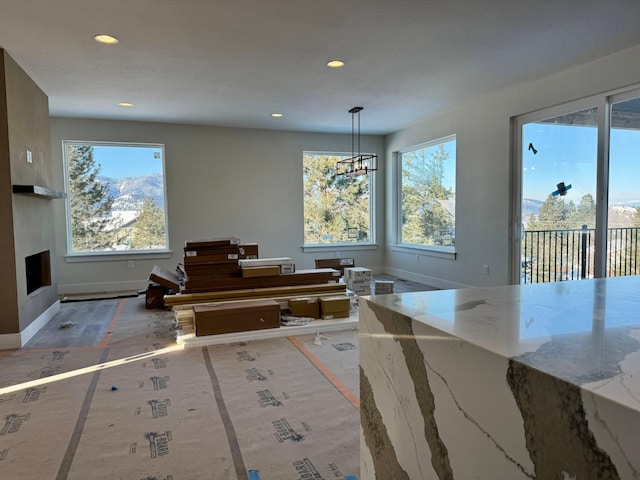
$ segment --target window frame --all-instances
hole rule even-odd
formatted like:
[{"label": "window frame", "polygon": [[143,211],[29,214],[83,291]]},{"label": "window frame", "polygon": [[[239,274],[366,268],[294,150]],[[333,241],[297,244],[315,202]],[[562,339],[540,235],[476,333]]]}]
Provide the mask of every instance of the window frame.
[{"label": "window frame", "polygon": [[546,107],[530,112],[511,117],[511,136],[512,194],[510,204],[510,284],[521,284],[520,262],[522,235],[521,215],[522,205],[522,129],[525,124],[591,107],[598,108],[597,134],[598,138],[597,144],[596,227],[594,250],[594,278],[605,278],[607,270],[607,239],[610,178],[609,177],[609,138],[611,133],[610,116],[612,106],[617,103],[640,97],[640,83],[625,87],[613,89],[581,98]]},{"label": "window frame", "polygon": [[[337,256],[339,256],[340,251],[371,250],[377,248],[376,237],[376,212],[375,208],[376,202],[376,172],[372,171],[367,174],[369,177],[369,240],[365,242],[338,242],[322,244],[318,244],[306,243],[304,228],[305,224],[304,189],[304,157],[308,155],[325,156],[336,156],[345,158],[349,158],[354,155],[350,152],[323,151],[305,150],[302,153],[302,165],[303,173],[302,177],[303,215],[302,219],[303,227],[303,239],[302,252],[312,252],[335,251]],[[363,155],[369,155],[372,153],[363,153]]]},{"label": "window frame", "polygon": [[[454,133],[431,140],[400,149],[394,153],[394,166],[395,188],[394,202],[395,220],[395,243],[390,245],[390,249],[393,251],[416,254],[448,259],[456,259],[456,241],[453,246],[425,245],[403,242],[402,233],[403,228],[402,167],[402,154],[435,146],[452,141],[455,141],[456,151],[454,162],[455,169],[454,174],[454,191],[457,191],[458,146],[457,141],[457,135]],[[456,229],[456,224],[457,212],[454,213],[454,229]],[[455,209],[457,210],[457,201]]]},{"label": "window frame", "polygon": [[[152,259],[161,258],[170,258],[172,253],[169,242],[169,228],[168,205],[166,174],[165,145],[160,143],[126,142],[79,140],[62,140],[62,152],[64,184],[67,194],[65,200],[65,211],[66,251],[65,260],[69,263],[92,261],[110,261],[116,257],[121,260],[128,260],[138,258]],[[67,154],[68,146],[77,145],[96,147],[142,147],[159,149],[161,153],[164,205],[163,204],[165,232],[165,247],[151,250],[122,250],[100,251],[74,251],[72,243],[71,204],[69,161]]]}]

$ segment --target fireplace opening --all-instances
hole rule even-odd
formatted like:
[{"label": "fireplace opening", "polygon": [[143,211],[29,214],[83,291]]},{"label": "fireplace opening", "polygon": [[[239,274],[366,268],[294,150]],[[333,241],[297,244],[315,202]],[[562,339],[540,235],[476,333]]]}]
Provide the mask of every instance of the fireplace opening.
[{"label": "fireplace opening", "polygon": [[29,294],[44,286],[51,286],[50,251],[44,251],[27,257],[25,258],[26,269],[27,294]]}]

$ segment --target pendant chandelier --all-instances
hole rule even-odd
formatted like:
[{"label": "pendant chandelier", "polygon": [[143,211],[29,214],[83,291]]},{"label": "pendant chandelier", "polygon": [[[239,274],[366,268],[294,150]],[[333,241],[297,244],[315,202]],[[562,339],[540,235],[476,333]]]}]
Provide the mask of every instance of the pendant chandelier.
[{"label": "pendant chandelier", "polygon": [[[348,111],[352,117],[352,157],[337,162],[337,174],[352,177],[369,174],[367,173],[377,170],[377,154],[362,154],[360,148],[360,113],[364,107],[354,107]],[[356,114],[357,116],[357,133],[356,135],[355,124]]]}]

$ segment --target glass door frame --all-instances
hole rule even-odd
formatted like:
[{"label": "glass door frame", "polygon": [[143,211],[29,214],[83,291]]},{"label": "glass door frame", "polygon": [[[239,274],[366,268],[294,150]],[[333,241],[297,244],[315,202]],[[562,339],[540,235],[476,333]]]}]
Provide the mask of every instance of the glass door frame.
[{"label": "glass door frame", "polygon": [[511,171],[510,234],[510,256],[511,260],[510,279],[510,284],[521,284],[522,205],[522,186],[523,158],[522,131],[525,124],[531,123],[594,107],[598,109],[596,165],[596,228],[594,260],[594,278],[605,277],[606,269],[607,235],[609,142],[610,103],[621,101],[618,97],[629,95],[629,99],[640,96],[640,89],[635,89],[624,93],[614,92],[608,94],[594,95],[578,100],[520,115],[511,119],[511,141],[512,152]]}]

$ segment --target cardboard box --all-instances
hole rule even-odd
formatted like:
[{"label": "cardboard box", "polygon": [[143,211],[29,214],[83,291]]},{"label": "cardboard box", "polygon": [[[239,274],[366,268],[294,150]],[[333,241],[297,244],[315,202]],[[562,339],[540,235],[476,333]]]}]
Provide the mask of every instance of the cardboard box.
[{"label": "cardboard box", "polygon": [[203,264],[185,264],[183,268],[188,275],[195,274],[205,274],[213,272],[222,273],[232,273],[236,272],[240,274],[239,268],[236,261],[231,260],[223,263]]},{"label": "cardboard box", "polygon": [[288,274],[295,273],[295,265],[293,261],[290,257],[273,257],[275,258],[251,259],[242,259],[238,260],[238,264],[242,267],[273,266],[278,266],[280,269],[280,274]]},{"label": "cardboard box", "polygon": [[364,287],[370,287],[371,283],[371,281],[367,279],[348,279],[347,282],[347,287],[361,288]]},{"label": "cardboard box", "polygon": [[181,291],[180,290],[180,279],[177,274],[168,271],[155,264],[148,278],[152,282],[159,284],[177,292]]},{"label": "cardboard box", "polygon": [[243,259],[239,260],[239,264],[241,267],[248,266],[267,266],[289,264],[294,264],[293,259],[289,257],[271,257],[273,258],[251,259]]},{"label": "cardboard box", "polygon": [[369,295],[371,292],[371,280],[353,280],[351,279],[347,281],[347,288],[352,291],[357,295]]},{"label": "cardboard box", "polygon": [[240,270],[237,278],[212,279],[209,281],[199,281],[205,279],[198,276],[198,282],[191,281],[191,276],[185,282],[181,293],[186,294],[230,290],[287,286],[336,283],[334,275],[339,275],[338,271],[330,269],[319,269],[315,270],[302,270],[294,273],[268,277],[246,278],[242,278]]},{"label": "cardboard box", "polygon": [[295,264],[291,263],[280,264],[280,274],[290,274],[295,273]]},{"label": "cardboard box", "polygon": [[249,244],[243,244],[239,245],[239,259],[259,259],[258,252],[258,243],[251,243]]},{"label": "cardboard box", "polygon": [[223,302],[211,304],[193,306],[195,330],[195,336],[202,336],[247,331],[274,328],[280,328],[280,305],[274,299],[261,299],[259,300],[248,300],[232,302]]},{"label": "cardboard box", "polygon": [[288,306],[292,316],[297,317],[303,317],[320,318],[320,305],[317,297],[301,297],[297,298],[292,298],[288,300]]},{"label": "cardboard box", "polygon": [[165,307],[164,302],[164,295],[168,293],[169,289],[168,288],[158,284],[149,284],[149,285],[145,293],[145,309],[156,309]]},{"label": "cardboard box", "polygon": [[244,278],[263,277],[276,276],[280,275],[280,267],[276,265],[277,266],[266,266],[244,267],[241,268],[242,276]]},{"label": "cardboard box", "polygon": [[189,254],[184,256],[183,260],[185,265],[196,264],[209,264],[224,263],[235,262],[236,264],[239,257],[238,253],[215,254],[207,255],[197,255],[198,251],[187,251],[190,253],[196,253],[196,255]]},{"label": "cardboard box", "polygon": [[239,256],[239,249],[238,245],[227,245],[225,246],[211,247],[193,248],[184,248],[184,257],[207,256],[212,256],[225,255],[229,259],[237,259]]},{"label": "cardboard box", "polygon": [[235,237],[217,237],[215,238],[210,238],[195,240],[189,240],[185,241],[185,250],[216,247],[223,247],[233,245],[238,245],[240,242],[239,238]]},{"label": "cardboard box", "polygon": [[321,318],[325,319],[334,318],[342,318],[349,317],[349,313],[351,308],[351,299],[347,296],[333,296],[329,297],[321,297],[319,298]]},{"label": "cardboard box", "polygon": [[224,272],[216,273],[218,272],[213,272],[206,274],[188,275],[184,280],[184,288],[192,288],[196,285],[201,284],[207,284],[210,282],[221,282],[230,281],[241,280],[241,271],[238,269],[236,274]]},{"label": "cardboard box", "polygon": [[344,269],[344,275],[346,279],[359,280],[372,280],[372,270],[367,268],[361,267],[351,267]]},{"label": "cardboard box", "polygon": [[327,259],[315,259],[315,268],[332,268],[337,270],[341,272],[341,275],[344,275],[344,269],[346,268],[355,267],[355,260],[352,258],[329,258]]},{"label": "cardboard box", "polygon": [[394,282],[392,281],[374,280],[374,294],[376,295],[385,294],[389,294],[393,293],[394,289]]},{"label": "cardboard box", "polygon": [[370,295],[371,293],[371,280],[347,280],[347,289],[352,292],[357,296]]}]

